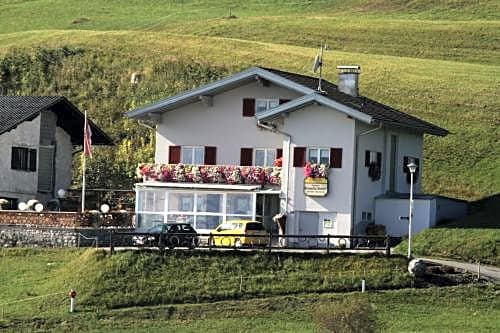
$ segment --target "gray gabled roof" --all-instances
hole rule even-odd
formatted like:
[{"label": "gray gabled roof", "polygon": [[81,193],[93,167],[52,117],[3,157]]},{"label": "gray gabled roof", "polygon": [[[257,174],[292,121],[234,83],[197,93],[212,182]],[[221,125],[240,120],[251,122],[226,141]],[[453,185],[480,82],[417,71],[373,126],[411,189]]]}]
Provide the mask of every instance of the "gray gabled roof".
[{"label": "gray gabled roof", "polygon": [[334,108],[349,115],[358,120],[369,123],[380,123],[393,127],[401,127],[441,136],[447,135],[448,131],[442,128],[407,114],[363,96],[355,97],[339,91],[336,85],[323,79],[322,86],[324,93],[319,94],[317,90],[318,78],[262,67],[254,67],[196,89],[191,90],[126,113],[129,118],[147,118],[148,114],[153,113],[158,114],[191,103],[199,101],[202,96],[212,96],[223,91],[228,90],[259,78],[266,80],[276,85],[284,87],[306,95],[272,109],[263,114],[256,115],[257,119],[264,120],[274,117],[283,112],[290,112],[310,103],[315,102]]},{"label": "gray gabled roof", "polygon": [[[57,125],[65,130],[71,137],[72,145],[82,145],[83,141],[84,114],[63,96],[0,96],[0,135],[13,129],[23,122],[32,120],[38,116],[42,111],[51,110],[57,115]],[[112,140],[98,127],[89,120],[92,132],[92,144],[99,145],[113,145]]]}]

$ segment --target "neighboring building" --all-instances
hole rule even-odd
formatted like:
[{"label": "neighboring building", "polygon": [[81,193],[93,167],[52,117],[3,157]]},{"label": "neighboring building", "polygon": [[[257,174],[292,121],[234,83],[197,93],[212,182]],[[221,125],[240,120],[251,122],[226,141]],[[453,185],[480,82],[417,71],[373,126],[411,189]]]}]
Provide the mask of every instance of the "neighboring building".
[{"label": "neighboring building", "polygon": [[[136,186],[137,197],[136,206],[138,227],[142,229],[157,223],[176,221],[189,221],[200,231],[207,231],[223,221],[234,218],[259,219],[272,228],[271,217],[280,212],[287,215],[287,234],[330,234],[343,235],[364,234],[368,222],[383,224],[389,221],[374,221],[377,196],[410,192],[407,163],[413,160],[418,166],[414,188],[418,194],[421,187],[423,134],[446,136],[448,131],[365,97],[358,96],[358,83],[359,68],[353,67],[339,73],[339,86],[322,80],[322,92],[317,90],[319,79],[273,69],[254,67],[197,89],[191,90],[130,112],[127,117],[156,122],[156,165],[143,165],[139,171],[146,179]],[[274,160],[281,157],[282,167],[273,167]],[[319,169],[320,164],[328,165],[330,170]],[[174,168],[179,163],[189,166]]]},{"label": "neighboring building", "polygon": [[[83,141],[84,115],[69,101],[65,97],[57,96],[0,96],[0,157],[0,198],[4,198],[10,201],[12,209],[16,209],[18,202],[36,199],[43,203],[54,198],[58,189],[66,189],[71,185],[72,177],[72,155],[74,146],[82,145]],[[92,143],[96,145],[112,145],[111,139],[100,129],[90,122],[92,133]]]}]

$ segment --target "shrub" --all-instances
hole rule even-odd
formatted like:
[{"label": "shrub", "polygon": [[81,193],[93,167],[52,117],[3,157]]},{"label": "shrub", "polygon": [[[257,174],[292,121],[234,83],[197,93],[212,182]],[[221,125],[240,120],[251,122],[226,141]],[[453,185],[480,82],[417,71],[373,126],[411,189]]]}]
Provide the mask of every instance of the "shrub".
[{"label": "shrub", "polygon": [[372,306],[365,298],[353,297],[342,302],[328,303],[321,303],[314,309],[313,316],[318,332],[347,333],[370,333],[376,331],[376,316]]}]

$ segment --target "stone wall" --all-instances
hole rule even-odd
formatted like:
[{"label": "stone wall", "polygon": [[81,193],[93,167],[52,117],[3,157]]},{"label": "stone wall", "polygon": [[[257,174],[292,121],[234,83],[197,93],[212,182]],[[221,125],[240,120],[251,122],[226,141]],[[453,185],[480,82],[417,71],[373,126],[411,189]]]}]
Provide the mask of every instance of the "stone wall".
[{"label": "stone wall", "polygon": [[0,225],[25,225],[40,226],[63,227],[121,227],[128,228],[133,227],[134,221],[134,214],[125,212],[113,212],[106,214],[102,214],[98,212],[87,212],[83,213],[73,212],[42,212],[7,210],[0,210]]},{"label": "stone wall", "polygon": [[[93,246],[109,246],[110,234],[114,232],[129,232],[133,230],[134,214],[118,212],[103,214],[96,212],[79,213],[75,212],[43,212],[0,210],[0,247],[75,247],[80,246],[84,247]],[[115,237],[116,246],[131,245],[131,236]]]},{"label": "stone wall", "polygon": [[[67,228],[16,224],[10,225],[4,224],[0,224],[0,247],[80,247],[109,246],[110,236],[112,232],[129,232],[134,229],[129,228],[114,228],[110,229],[102,228]],[[131,241],[130,236],[126,239],[114,237],[114,242],[115,246],[124,246],[131,245]]]}]

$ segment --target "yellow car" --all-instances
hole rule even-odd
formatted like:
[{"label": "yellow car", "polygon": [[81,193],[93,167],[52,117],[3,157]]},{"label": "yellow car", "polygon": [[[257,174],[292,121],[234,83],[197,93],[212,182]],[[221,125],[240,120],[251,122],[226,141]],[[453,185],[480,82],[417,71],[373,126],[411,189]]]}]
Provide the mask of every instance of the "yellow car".
[{"label": "yellow car", "polygon": [[219,225],[216,229],[212,230],[212,245],[217,246],[232,246],[236,247],[249,246],[264,246],[268,244],[269,236],[262,223],[257,221],[241,220],[230,220],[232,221],[227,221]]}]

